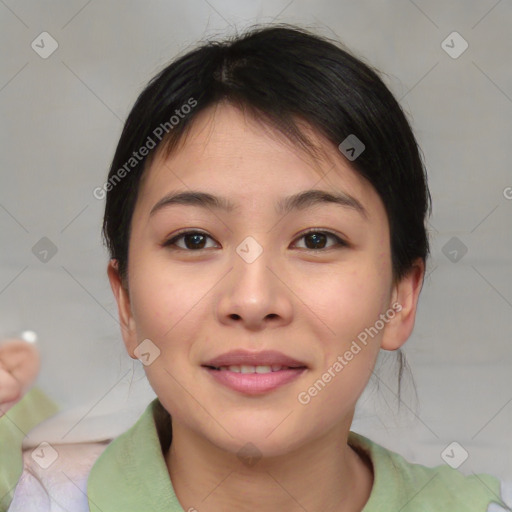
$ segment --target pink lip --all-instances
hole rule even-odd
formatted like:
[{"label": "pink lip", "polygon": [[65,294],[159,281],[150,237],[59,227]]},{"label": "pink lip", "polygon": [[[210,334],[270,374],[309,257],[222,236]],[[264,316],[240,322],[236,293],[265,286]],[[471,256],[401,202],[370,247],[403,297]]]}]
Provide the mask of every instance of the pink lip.
[{"label": "pink lip", "polygon": [[217,370],[206,367],[207,372],[218,382],[236,391],[250,395],[259,395],[276,389],[281,386],[290,382],[302,375],[307,369],[304,367],[294,369],[290,368],[264,374],[252,373],[245,374],[234,372],[227,370]]},{"label": "pink lip", "polygon": [[239,366],[243,365],[258,366],[266,366],[277,365],[295,368],[304,368],[308,366],[304,363],[294,359],[278,351],[269,350],[257,352],[253,352],[245,350],[235,350],[220,355],[201,365],[219,368],[222,366]]}]

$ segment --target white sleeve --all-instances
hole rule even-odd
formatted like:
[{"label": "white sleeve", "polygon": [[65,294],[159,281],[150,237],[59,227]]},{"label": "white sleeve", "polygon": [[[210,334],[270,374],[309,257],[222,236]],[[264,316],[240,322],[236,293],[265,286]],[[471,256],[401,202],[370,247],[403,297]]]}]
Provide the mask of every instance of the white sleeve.
[{"label": "white sleeve", "polygon": [[501,498],[503,502],[507,505],[507,508],[503,508],[503,507],[495,503],[491,503],[488,508],[486,512],[507,512],[512,511],[512,480],[501,480]]},{"label": "white sleeve", "polygon": [[31,456],[33,449],[24,450],[23,454],[24,466],[22,475],[19,480],[8,512],[60,512],[72,510],[74,512],[89,512],[87,493],[87,482],[89,473],[94,463],[106,447],[108,443],[76,443],[72,444],[52,445],[58,455],[54,463],[45,469],[39,466]]},{"label": "white sleeve", "polygon": [[35,512],[51,512],[51,501],[49,495],[40,481],[25,468],[18,482],[15,491],[13,499],[7,512],[22,512],[26,510],[32,510]]}]

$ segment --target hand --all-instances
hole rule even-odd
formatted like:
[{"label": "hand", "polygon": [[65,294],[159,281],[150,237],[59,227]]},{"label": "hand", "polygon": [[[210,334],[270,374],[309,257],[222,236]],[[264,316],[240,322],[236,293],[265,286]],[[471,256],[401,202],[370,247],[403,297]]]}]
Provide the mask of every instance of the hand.
[{"label": "hand", "polygon": [[35,345],[20,339],[8,339],[0,342],[0,417],[4,415],[9,409],[22,399],[24,395],[36,379],[40,368],[40,356],[38,350]]}]

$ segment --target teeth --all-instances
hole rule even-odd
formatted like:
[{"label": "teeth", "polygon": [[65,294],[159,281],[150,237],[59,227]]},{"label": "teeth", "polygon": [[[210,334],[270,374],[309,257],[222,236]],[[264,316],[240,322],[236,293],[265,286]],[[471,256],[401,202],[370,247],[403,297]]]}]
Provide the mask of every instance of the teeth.
[{"label": "teeth", "polygon": [[245,374],[250,373],[256,373],[261,374],[273,372],[278,371],[286,367],[279,365],[270,365],[272,366],[264,365],[257,366],[247,365],[243,365],[239,366],[237,365],[233,365],[228,367],[227,366],[223,366],[218,369],[221,371],[228,371]]},{"label": "teeth", "polygon": [[258,373],[269,373],[272,371],[270,366],[256,366],[255,368],[255,372]]}]

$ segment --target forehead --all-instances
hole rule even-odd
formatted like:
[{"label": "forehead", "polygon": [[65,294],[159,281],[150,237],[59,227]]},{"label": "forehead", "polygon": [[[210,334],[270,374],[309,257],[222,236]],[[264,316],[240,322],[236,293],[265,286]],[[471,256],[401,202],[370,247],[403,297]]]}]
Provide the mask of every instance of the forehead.
[{"label": "forehead", "polygon": [[268,202],[309,189],[319,189],[345,193],[357,199],[372,216],[381,217],[385,211],[379,196],[369,182],[354,171],[335,146],[307,124],[299,122],[300,128],[319,150],[315,157],[293,144],[279,131],[257,120],[229,104],[218,104],[197,114],[189,131],[167,158],[162,151],[158,151],[142,179],[136,209],[142,210],[147,214],[162,197],[172,191],[201,190],[216,195],[230,198],[237,210],[245,204],[267,206]]}]

